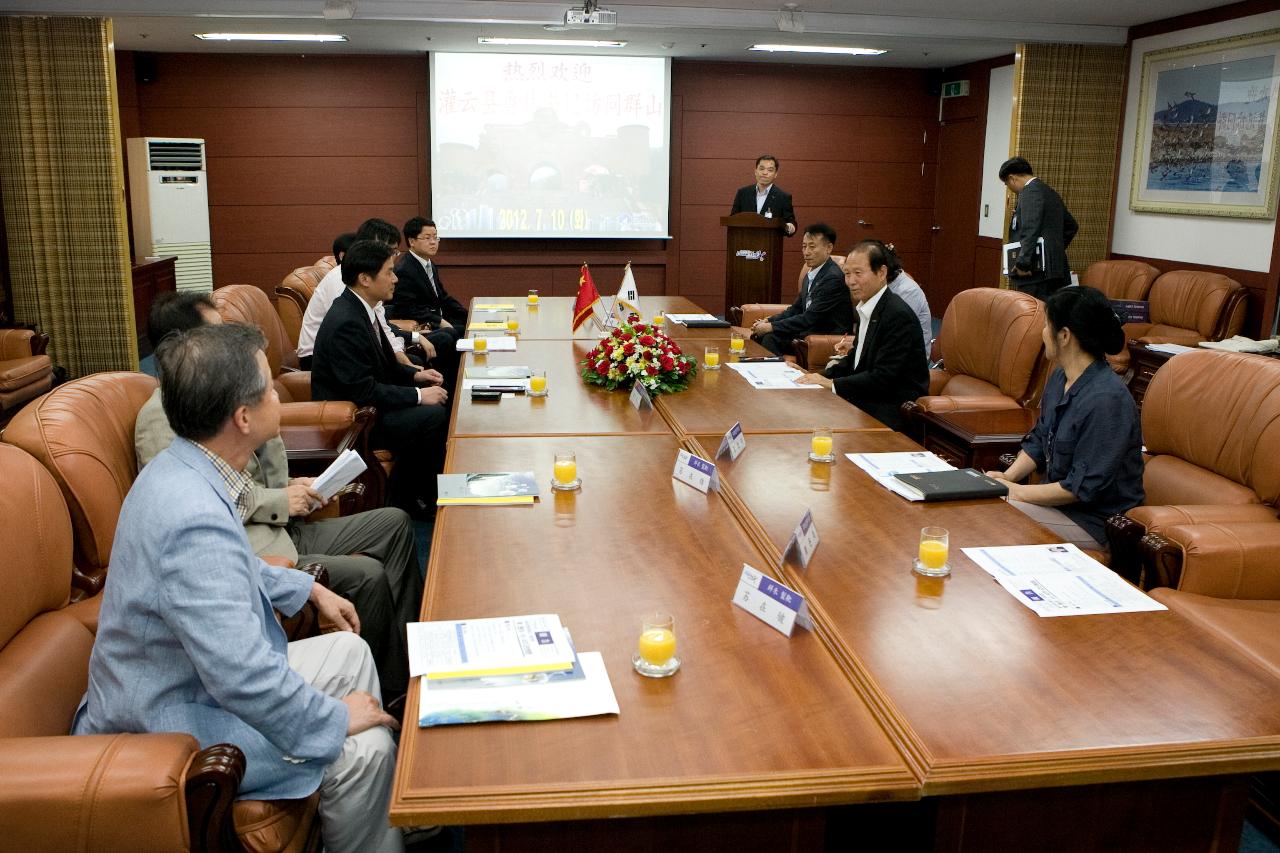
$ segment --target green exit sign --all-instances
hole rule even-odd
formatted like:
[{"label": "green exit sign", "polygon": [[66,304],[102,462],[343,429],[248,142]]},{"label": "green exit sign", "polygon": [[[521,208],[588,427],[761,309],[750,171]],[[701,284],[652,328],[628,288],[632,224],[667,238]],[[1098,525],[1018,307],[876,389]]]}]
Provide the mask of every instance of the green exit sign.
[{"label": "green exit sign", "polygon": [[968,80],[959,80],[945,83],[942,90],[942,98],[948,98],[966,96],[970,94],[970,84]]}]

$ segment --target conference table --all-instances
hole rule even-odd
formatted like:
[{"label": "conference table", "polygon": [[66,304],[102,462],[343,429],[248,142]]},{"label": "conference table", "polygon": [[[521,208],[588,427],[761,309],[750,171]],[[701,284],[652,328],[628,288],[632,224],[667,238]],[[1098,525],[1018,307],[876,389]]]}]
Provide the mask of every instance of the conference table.
[{"label": "conference table", "polygon": [[[422,613],[427,621],[547,612],[559,614],[580,651],[601,651],[622,714],[551,722],[416,727],[417,685],[411,689],[390,811],[395,824],[467,824],[468,850],[808,850],[859,845],[859,849],[998,850],[1231,850],[1238,844],[1248,773],[1280,768],[1280,682],[1242,654],[1169,611],[1042,619],[1018,603],[960,551],[961,547],[1049,543],[1053,535],[999,499],[912,504],[882,488],[842,454],[912,450],[919,446],[826,391],[756,391],[732,371],[699,372],[688,391],[656,398],[654,411],[636,412],[624,394],[585,386],[574,368],[591,343],[574,337],[565,307],[546,297],[538,310],[562,317],[561,338],[520,336],[517,351],[462,360],[547,367],[550,395],[477,404],[457,394],[445,471],[529,470],[548,485],[555,451],[577,453],[581,491],[544,493],[532,507],[441,507],[435,524]],[[803,593],[815,625],[786,638],[730,601],[745,563]],[[683,668],[670,679],[650,680],[631,671],[641,616],[655,609],[673,613]],[[678,449],[711,459],[732,423],[742,422],[747,448],[736,460],[717,459],[721,489],[703,494],[670,475]],[[952,576],[944,581],[920,581],[910,570],[921,526],[949,528]],[[806,509],[822,541],[804,569],[781,552]],[[812,464],[806,456],[813,427],[832,427],[837,462]],[[688,352],[717,336],[676,335]]]}]

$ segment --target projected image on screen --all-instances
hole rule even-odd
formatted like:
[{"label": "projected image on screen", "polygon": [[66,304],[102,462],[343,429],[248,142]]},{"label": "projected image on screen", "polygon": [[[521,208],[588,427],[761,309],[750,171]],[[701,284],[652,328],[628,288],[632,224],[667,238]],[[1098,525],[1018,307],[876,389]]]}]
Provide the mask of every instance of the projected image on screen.
[{"label": "projected image on screen", "polygon": [[507,54],[433,54],[431,73],[431,187],[433,220],[448,237],[668,237],[669,88],[667,59],[656,58]]}]

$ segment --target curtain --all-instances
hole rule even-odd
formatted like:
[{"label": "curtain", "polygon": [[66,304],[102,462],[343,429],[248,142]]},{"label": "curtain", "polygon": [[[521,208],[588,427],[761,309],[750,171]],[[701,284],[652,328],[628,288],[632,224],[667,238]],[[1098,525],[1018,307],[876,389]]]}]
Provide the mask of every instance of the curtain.
[{"label": "curtain", "polygon": [[15,320],[34,325],[51,336],[50,355],[74,377],[98,371],[137,369],[138,363],[127,233],[111,22],[105,19],[73,17],[0,17],[0,195],[3,199]]},{"label": "curtain", "polygon": [[[1081,228],[1067,252],[1073,272],[1081,273],[1093,262],[1107,258],[1110,227],[1114,209],[1113,182],[1121,124],[1126,72],[1126,48],[1064,44],[1021,44],[1018,49],[1015,66],[1011,153],[1025,157],[1041,178],[1058,191]],[[1010,198],[1006,212],[1006,227],[1014,205]]]}]

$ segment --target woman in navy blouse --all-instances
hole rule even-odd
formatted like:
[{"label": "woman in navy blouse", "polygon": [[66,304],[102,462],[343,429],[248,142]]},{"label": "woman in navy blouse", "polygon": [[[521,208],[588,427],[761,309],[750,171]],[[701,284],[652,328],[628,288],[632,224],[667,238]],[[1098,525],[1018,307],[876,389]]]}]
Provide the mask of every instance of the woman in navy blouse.
[{"label": "woman in navy blouse", "polygon": [[[988,472],[990,476],[1009,482],[1009,502],[1065,540],[1083,548],[1105,549],[1105,520],[1140,504],[1144,497],[1141,429],[1137,408],[1124,383],[1110,368],[1104,355],[1118,353],[1125,344],[1125,335],[1107,297],[1095,288],[1080,286],[1060,289],[1046,301],[1047,321],[1042,334],[1047,357],[1058,364],[1046,382],[1040,416],[1013,464],[1005,472]],[[1019,483],[1034,471],[1040,471],[1040,484],[1029,485]]]}]

